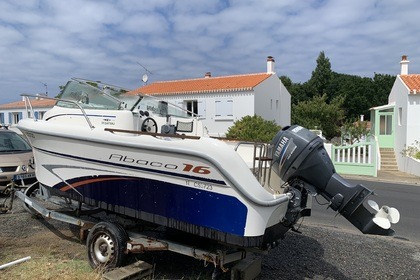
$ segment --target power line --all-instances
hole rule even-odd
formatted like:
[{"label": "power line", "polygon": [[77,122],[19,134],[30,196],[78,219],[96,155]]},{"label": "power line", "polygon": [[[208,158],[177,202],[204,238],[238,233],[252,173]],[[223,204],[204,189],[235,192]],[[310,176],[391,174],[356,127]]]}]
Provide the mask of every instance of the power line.
[{"label": "power line", "polygon": [[45,88],[45,93],[47,97],[48,95],[48,87],[47,83],[41,82],[39,82],[43,84]]}]

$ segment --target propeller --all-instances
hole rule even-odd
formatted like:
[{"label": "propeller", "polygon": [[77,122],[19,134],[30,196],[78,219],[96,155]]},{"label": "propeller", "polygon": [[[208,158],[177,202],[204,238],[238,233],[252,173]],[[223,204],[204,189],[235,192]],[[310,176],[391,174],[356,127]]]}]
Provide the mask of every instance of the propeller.
[{"label": "propeller", "polygon": [[400,215],[399,211],[395,208],[386,206],[382,206],[380,209],[376,202],[372,200],[368,200],[368,203],[370,207],[376,211],[376,213],[373,219],[372,220],[375,224],[384,229],[388,229],[391,227],[391,223],[394,224],[398,223],[399,219],[400,219]]}]

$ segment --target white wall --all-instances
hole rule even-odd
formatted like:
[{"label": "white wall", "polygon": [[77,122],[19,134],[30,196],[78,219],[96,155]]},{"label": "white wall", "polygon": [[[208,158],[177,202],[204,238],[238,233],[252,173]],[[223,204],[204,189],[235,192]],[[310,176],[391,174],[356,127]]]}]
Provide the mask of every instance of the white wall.
[{"label": "white wall", "polygon": [[[217,94],[207,97],[206,102],[206,106],[207,110],[206,114],[206,118],[203,122],[203,125],[206,126],[211,136],[224,136],[230,126],[236,121],[247,115],[253,115],[254,113],[253,105],[254,93],[252,92],[236,92],[238,93],[221,94]],[[233,100],[233,117],[216,117],[216,106],[215,104],[217,100],[222,100],[225,99],[229,99]]]},{"label": "white wall", "polygon": [[404,159],[401,153],[404,148],[406,143],[407,121],[407,109],[408,89],[402,81],[400,77],[401,76],[397,76],[388,99],[388,103],[395,103],[394,116],[395,125],[394,138],[394,147],[395,155],[397,160],[397,164],[400,170],[402,169]]},{"label": "white wall", "polygon": [[286,88],[279,79],[280,83],[280,89],[281,95],[280,104],[280,121],[279,125],[283,127],[290,125],[291,125],[291,96],[287,89]]},{"label": "white wall", "polygon": [[[415,141],[420,141],[420,94],[409,94],[408,97],[408,103],[406,117],[407,115],[407,123],[405,127],[406,128],[405,143],[399,143],[398,151],[401,148],[401,152],[407,146],[415,145]],[[420,161],[412,159],[413,158],[403,157],[399,151],[400,155],[397,155],[398,161],[397,159],[398,166],[400,170],[420,177]],[[398,135],[396,135],[396,139],[401,137]],[[406,146],[402,145],[406,143]]]},{"label": "white wall", "polygon": [[408,145],[413,144],[415,140],[420,141],[420,93],[415,94],[417,95],[411,94],[408,96],[407,119],[407,143]]},{"label": "white wall", "polygon": [[[247,115],[259,115],[267,120],[273,120],[282,127],[290,125],[291,103],[291,96],[280,80],[276,75],[272,75],[251,91],[216,93],[194,94],[186,94],[170,96],[159,96],[159,98],[166,101],[182,107],[185,105],[184,101],[191,100],[198,100],[199,111],[203,112],[205,117],[201,119],[210,136],[224,137],[229,127],[236,121]],[[233,116],[229,117],[216,117],[216,101],[225,100],[230,98],[233,102]],[[200,106],[204,106],[204,110],[200,109]]]},{"label": "white wall", "polygon": [[[184,101],[191,100],[198,100],[199,111],[203,112],[204,116],[201,120],[203,124],[206,128],[210,136],[223,137],[227,131],[229,127],[233,125],[234,121],[236,121],[247,115],[254,115],[254,94],[252,91],[246,92],[222,93],[188,94],[172,96],[162,96],[161,99],[169,102],[181,107],[183,107],[185,103]],[[223,100],[232,100],[233,117],[216,117],[216,101],[220,101]]]},{"label": "white wall", "polygon": [[[1,110],[0,113],[3,113],[3,119],[4,117],[3,123],[7,125],[11,124],[12,125],[16,125],[16,123],[12,116],[15,114],[19,114],[21,120],[23,118],[28,118],[28,112],[24,110],[26,109],[21,108],[23,109],[9,109]],[[43,115],[42,114],[42,113],[47,111],[52,108],[34,108],[34,111],[37,116]]]},{"label": "white wall", "polygon": [[405,157],[407,158],[404,158],[404,166],[403,171],[407,173],[415,175],[420,177],[420,161],[410,158]]},{"label": "white wall", "polygon": [[408,146],[414,144],[415,140],[420,141],[420,94],[409,94],[408,89],[402,81],[399,75],[394,84],[388,99],[389,103],[395,102],[395,137],[394,148],[399,170],[409,173],[413,172],[409,170],[412,165],[408,165],[408,158],[402,155],[402,151]]},{"label": "white wall", "polygon": [[291,97],[289,93],[281,81],[276,75],[273,75],[268,78],[262,83],[254,88],[255,94],[255,114],[260,116],[267,120],[273,120],[282,127],[290,125],[291,103]]}]

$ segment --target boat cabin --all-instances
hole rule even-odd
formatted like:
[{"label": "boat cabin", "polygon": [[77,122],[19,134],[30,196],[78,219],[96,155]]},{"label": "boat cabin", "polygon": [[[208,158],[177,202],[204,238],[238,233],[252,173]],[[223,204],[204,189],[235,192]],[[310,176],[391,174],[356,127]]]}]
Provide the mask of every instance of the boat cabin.
[{"label": "boat cabin", "polygon": [[94,127],[114,128],[139,131],[152,133],[173,134],[182,134],[190,136],[194,136],[203,135],[203,127],[195,114],[180,107],[158,99],[154,97],[140,94],[134,95],[127,95],[125,89],[96,82],[92,82],[80,79],[73,79],[67,83],[62,92],[59,99],[53,108],[44,114],[43,119],[50,121],[58,121],[62,122],[66,119],[73,124],[78,121]]}]

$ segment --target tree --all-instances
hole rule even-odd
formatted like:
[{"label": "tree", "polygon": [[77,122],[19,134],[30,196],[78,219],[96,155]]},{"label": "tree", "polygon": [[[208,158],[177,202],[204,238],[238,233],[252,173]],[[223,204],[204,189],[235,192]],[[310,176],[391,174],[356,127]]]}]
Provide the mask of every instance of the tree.
[{"label": "tree", "polygon": [[385,104],[387,104],[388,100],[388,97],[391,90],[396,79],[396,76],[391,75],[387,74],[381,74],[375,73],[373,79],[373,86],[375,93],[374,97],[372,101],[371,107],[379,106]]},{"label": "tree", "polygon": [[302,84],[293,84],[291,89],[292,90],[288,92],[291,94],[291,103],[295,105],[302,101],[307,101],[311,99],[314,95],[315,89],[309,82],[306,82]]},{"label": "tree", "polygon": [[369,116],[369,110],[372,106],[371,105],[371,101],[375,94],[371,79],[352,75],[341,74],[333,72],[330,85],[327,92],[333,93],[330,96],[331,99],[337,96],[343,96],[345,99],[343,105],[345,109],[345,114],[347,119],[358,119],[362,115]]},{"label": "tree", "polygon": [[[302,121],[303,116],[293,116],[299,110],[293,110],[294,107],[298,108],[304,104],[297,105],[302,102],[313,102],[315,96],[321,96],[326,94],[325,102],[328,104],[333,104],[333,100],[341,98],[342,102],[340,109],[344,111],[344,119],[354,120],[360,118],[360,115],[364,115],[366,120],[370,120],[370,108],[382,105],[387,103],[389,94],[395,81],[396,76],[375,73],[374,78],[360,77],[360,76],[337,73],[331,70],[331,64],[328,58],[322,50],[317,59],[317,64],[310,79],[306,82],[302,83],[293,83],[290,78],[284,76],[280,77],[283,83],[286,87],[291,95],[292,109],[292,120],[295,119]],[[309,118],[305,118],[309,125],[319,121],[318,117],[309,122]],[[319,127],[320,125],[314,124]]]},{"label": "tree", "polygon": [[370,130],[368,127],[368,122],[366,121],[357,120],[355,121],[346,121],[342,127],[341,130],[342,136],[342,140],[350,141],[348,143],[353,144],[359,142],[364,137],[369,135],[370,134]]},{"label": "tree", "polygon": [[253,115],[255,116],[246,116],[237,121],[234,122],[233,126],[229,127],[226,137],[230,139],[249,141],[262,142],[270,142],[281,128],[273,121],[269,121],[265,120],[260,116]]},{"label": "tree", "polygon": [[344,110],[341,108],[344,101],[344,98],[340,96],[335,98],[329,103],[327,103],[327,95],[323,94],[322,96],[314,96],[311,100],[300,102],[296,105],[292,105],[292,123],[301,125],[309,129],[321,129],[323,132],[326,138],[330,139],[333,137],[340,135],[340,127],[344,118]]},{"label": "tree", "polygon": [[330,82],[332,73],[331,66],[331,64],[328,57],[326,57],[324,51],[321,51],[316,61],[317,65],[315,69],[312,73],[312,75],[309,81],[311,85],[315,90],[315,94],[321,95],[325,93],[328,86]]},{"label": "tree", "polygon": [[291,79],[289,77],[285,76],[280,76],[279,78],[284,86],[287,88],[288,88],[292,87],[293,83]]}]

